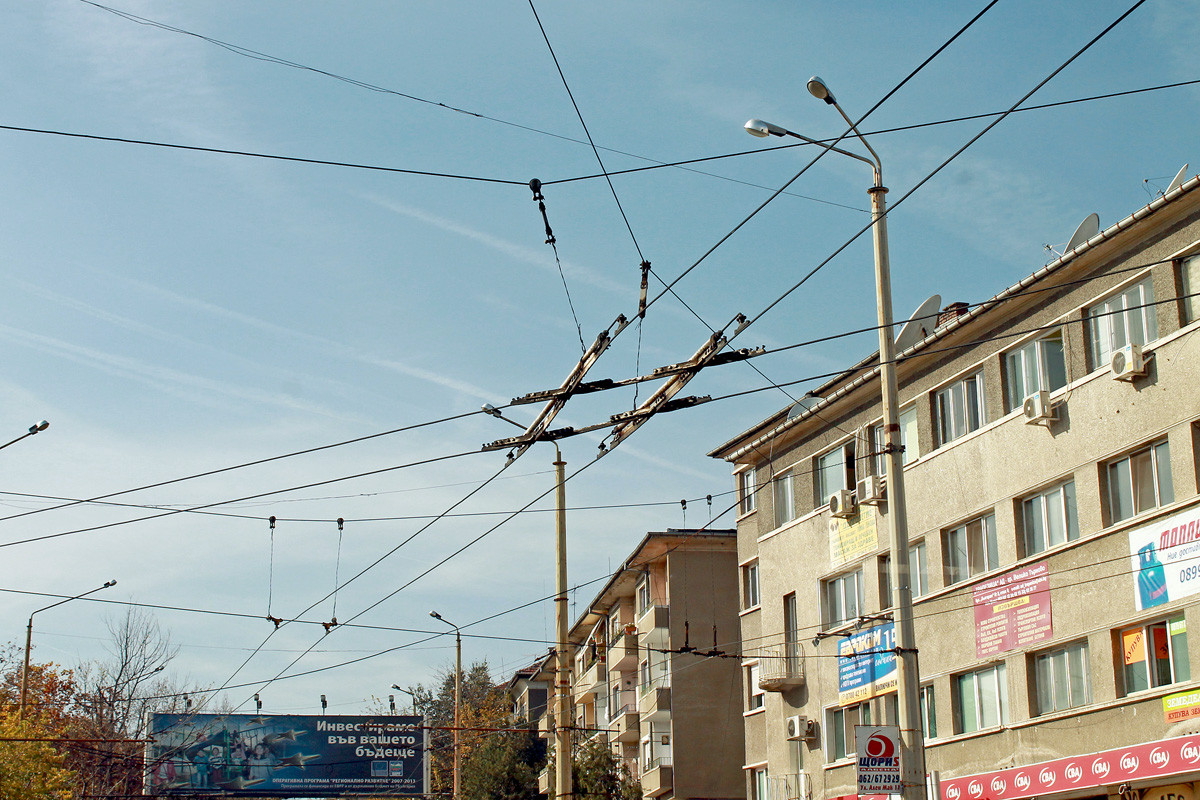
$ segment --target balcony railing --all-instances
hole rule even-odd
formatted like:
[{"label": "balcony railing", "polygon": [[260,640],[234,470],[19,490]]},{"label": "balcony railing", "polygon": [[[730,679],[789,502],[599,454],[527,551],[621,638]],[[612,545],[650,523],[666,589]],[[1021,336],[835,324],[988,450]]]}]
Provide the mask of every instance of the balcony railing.
[{"label": "balcony railing", "polygon": [[759,688],[765,691],[781,692],[801,686],[805,684],[805,665],[801,646],[797,643],[779,648],[764,648],[760,651],[759,674]]},{"label": "balcony railing", "polygon": [[769,800],[811,800],[811,781],[807,771],[798,773],[769,777]]}]

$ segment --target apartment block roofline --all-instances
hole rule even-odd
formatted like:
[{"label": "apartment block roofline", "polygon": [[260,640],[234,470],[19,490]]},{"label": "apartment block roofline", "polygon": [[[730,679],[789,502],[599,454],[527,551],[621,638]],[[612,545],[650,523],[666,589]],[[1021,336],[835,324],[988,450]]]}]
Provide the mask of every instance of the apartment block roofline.
[{"label": "apartment block roofline", "polygon": [[622,564],[604,584],[570,628],[570,639],[576,639],[578,630],[585,637],[590,627],[607,609],[598,608],[603,598],[610,594],[615,587],[624,580],[628,580],[631,573],[638,573],[647,562],[644,557],[651,549],[662,549],[652,557],[657,558],[686,543],[719,542],[730,548],[736,548],[737,534],[736,529],[709,529],[705,528],[685,529],[669,528],[665,531],[648,532]]},{"label": "apartment block roofline", "polygon": [[[896,355],[897,362],[914,357],[1037,283],[1058,272],[1100,246],[1151,218],[1165,208],[1200,188],[1200,175],[1195,175],[1173,190],[1147,204],[993,297],[937,328],[928,336]],[[734,463],[790,430],[812,419],[852,392],[879,378],[880,370],[878,351],[807,394],[821,398],[797,415],[789,417],[792,406],[787,407],[708,452],[708,456]],[[871,364],[876,365],[848,382],[847,378]]]}]

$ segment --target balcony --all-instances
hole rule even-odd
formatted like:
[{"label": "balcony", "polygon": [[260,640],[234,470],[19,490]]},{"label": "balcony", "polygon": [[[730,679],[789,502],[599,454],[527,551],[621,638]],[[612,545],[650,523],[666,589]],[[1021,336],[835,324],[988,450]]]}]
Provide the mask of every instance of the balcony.
[{"label": "balcony", "polygon": [[769,777],[769,797],[765,800],[811,800],[812,793],[810,777],[806,771],[798,773]]},{"label": "balcony", "polygon": [[642,792],[645,797],[654,797],[671,793],[673,789],[673,766],[671,757],[667,756],[653,759],[645,764],[645,769],[641,777]]},{"label": "balcony", "polygon": [[553,712],[547,711],[538,719],[536,731],[539,738],[550,740],[554,739],[553,726]]},{"label": "balcony", "polygon": [[608,662],[610,670],[623,672],[636,670],[638,661],[638,640],[636,634],[623,634],[608,648]]},{"label": "balcony", "polygon": [[610,728],[615,740],[623,742],[636,742],[639,738],[640,733],[638,709],[631,703],[623,706],[614,714],[610,716]]},{"label": "balcony", "polygon": [[584,662],[584,668],[573,687],[573,692],[576,703],[598,694],[603,694],[607,679],[607,672],[604,657],[600,656]]},{"label": "balcony", "polygon": [[548,764],[538,775],[538,790],[540,794],[550,796],[554,795],[554,775]]},{"label": "balcony", "polygon": [[670,623],[669,606],[653,606],[645,610],[637,621],[637,629],[639,636],[644,636],[658,629],[664,629],[668,628]]},{"label": "balcony", "polygon": [[669,718],[671,707],[671,686],[658,686],[649,689],[642,694],[639,701],[639,710],[642,720],[649,722],[663,722]]},{"label": "balcony", "polygon": [[779,648],[765,648],[761,650],[758,687],[765,691],[782,692],[805,685],[805,667],[800,646],[796,644],[789,647]]}]

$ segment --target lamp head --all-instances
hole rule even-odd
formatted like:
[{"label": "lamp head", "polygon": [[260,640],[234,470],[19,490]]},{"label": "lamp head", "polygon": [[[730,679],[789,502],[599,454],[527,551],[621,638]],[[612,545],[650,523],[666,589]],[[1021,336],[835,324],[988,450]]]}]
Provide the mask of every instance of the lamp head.
[{"label": "lamp head", "polygon": [[831,105],[837,103],[834,97],[823,80],[817,76],[812,76],[807,83],[807,89],[813,96]]},{"label": "lamp head", "polygon": [[442,617],[438,612],[434,611],[429,611],[429,615],[433,618],[441,620],[443,618]]},{"label": "lamp head", "polygon": [[761,138],[765,138],[772,135],[783,137],[787,132],[786,129],[759,119],[751,119],[744,124],[745,130],[752,135]]},{"label": "lamp head", "polygon": [[46,420],[42,420],[29,427],[29,434],[32,435],[49,428],[49,422]]},{"label": "lamp head", "polygon": [[398,684],[393,684],[391,688],[398,690],[403,691],[401,688]]},{"label": "lamp head", "polygon": [[101,588],[108,588],[117,584],[117,580],[113,579],[105,582]]},{"label": "lamp head", "polygon": [[485,413],[492,416],[498,418],[501,416],[501,412],[495,407],[491,404],[484,404],[481,409]]}]

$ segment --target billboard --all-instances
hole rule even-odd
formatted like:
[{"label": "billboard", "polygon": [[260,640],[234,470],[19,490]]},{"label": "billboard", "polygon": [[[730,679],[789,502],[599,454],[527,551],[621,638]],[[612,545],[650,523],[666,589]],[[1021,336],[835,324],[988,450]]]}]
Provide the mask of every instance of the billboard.
[{"label": "billboard", "polygon": [[1052,613],[1048,566],[1046,562],[1039,562],[978,584],[973,591],[977,658],[1025,647],[1053,636]]},{"label": "billboard", "polygon": [[146,761],[145,794],[162,796],[181,795],[284,796],[318,797],[350,794],[420,795],[427,793],[426,736],[421,716],[328,716],[212,714],[152,714],[150,721]]},{"label": "billboard", "polygon": [[838,657],[839,705],[845,706],[897,690],[894,623],[888,623],[848,635],[838,642]]},{"label": "billboard", "polygon": [[1135,579],[1134,596],[1137,610],[1144,610],[1170,601],[1200,593],[1200,506],[1194,506],[1179,513],[1152,522],[1129,532],[1132,568]]}]

